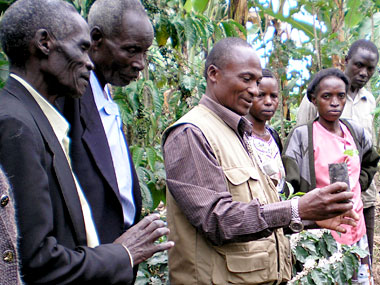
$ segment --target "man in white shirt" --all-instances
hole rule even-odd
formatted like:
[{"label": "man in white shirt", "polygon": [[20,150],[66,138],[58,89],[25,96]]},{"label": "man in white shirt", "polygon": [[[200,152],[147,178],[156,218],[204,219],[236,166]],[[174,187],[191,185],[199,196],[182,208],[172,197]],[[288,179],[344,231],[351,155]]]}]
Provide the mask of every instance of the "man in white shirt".
[{"label": "man in white shirt", "polygon": [[[99,245],[99,238],[88,201],[71,168],[71,163],[68,153],[69,148],[68,129],[69,125],[53,105],[58,97],[67,96],[79,97],[87,88],[90,72],[94,67],[88,55],[91,41],[88,25],[71,4],[60,0],[17,0],[3,15],[0,25],[0,35],[2,47],[9,59],[10,67],[10,75],[0,95],[0,161],[11,183],[16,207],[17,225],[20,233],[19,248],[23,280],[28,284],[129,284],[133,282],[132,267],[156,252],[172,247],[172,243],[156,245],[154,240],[169,232],[157,215],[148,217],[138,225],[109,244]],[[148,249],[143,252],[138,250],[142,246]]]},{"label": "man in white shirt", "polygon": [[[92,44],[90,50],[90,57],[95,66],[90,77],[90,85],[82,97],[75,100],[66,99],[64,109],[65,116],[71,125],[70,137],[72,141],[71,157],[73,162],[73,168],[78,178],[91,206],[101,243],[111,242],[121,234],[139,221],[141,210],[141,198],[138,179],[122,128],[123,127],[118,107],[112,99],[108,85],[125,86],[138,77],[140,71],[144,69],[147,49],[151,46],[154,35],[153,29],[145,10],[139,0],[96,0],[89,11],[88,20],[91,32]],[[143,245],[140,250],[145,250]]]},{"label": "man in white shirt", "polygon": [[[376,107],[376,102],[374,96],[364,87],[373,75],[375,71],[379,58],[378,48],[370,41],[362,39],[352,43],[345,60],[345,73],[351,81],[345,106],[341,118],[351,119],[361,124],[368,134],[374,141],[375,135],[373,128],[373,112]],[[374,180],[368,189],[362,189],[362,196],[367,233],[371,257],[373,252],[374,227],[375,215],[375,208],[377,192]],[[303,124],[317,117],[317,111],[315,106],[305,96],[300,105],[297,116],[297,125]]]}]

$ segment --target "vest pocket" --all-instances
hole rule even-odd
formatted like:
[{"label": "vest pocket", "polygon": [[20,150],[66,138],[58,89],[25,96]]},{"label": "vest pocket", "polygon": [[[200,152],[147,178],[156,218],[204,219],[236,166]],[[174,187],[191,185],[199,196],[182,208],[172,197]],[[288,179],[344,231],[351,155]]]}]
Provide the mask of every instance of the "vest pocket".
[{"label": "vest pocket", "polygon": [[254,198],[260,198],[258,197],[252,197],[252,192],[249,187],[247,183],[250,181],[249,185],[251,186],[251,184],[259,186],[259,175],[257,171],[254,167],[238,167],[234,168],[223,169],[229,187],[228,187],[234,201],[245,202],[250,202]]},{"label": "vest pocket", "polygon": [[272,238],[268,238],[246,243],[236,243],[216,248],[217,253],[215,256],[212,276],[213,284],[256,284],[273,281],[278,278],[277,271],[277,254],[275,242]]}]

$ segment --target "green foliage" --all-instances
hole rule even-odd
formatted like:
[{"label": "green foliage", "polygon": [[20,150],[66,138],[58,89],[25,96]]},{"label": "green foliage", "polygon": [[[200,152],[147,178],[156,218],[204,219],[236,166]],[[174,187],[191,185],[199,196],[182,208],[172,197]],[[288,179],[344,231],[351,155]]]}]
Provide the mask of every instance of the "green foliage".
[{"label": "green foliage", "polygon": [[359,263],[359,259],[368,255],[369,253],[355,246],[339,245],[328,230],[314,230],[312,231],[306,231],[290,236],[292,250],[297,262],[293,269],[296,275],[288,284],[308,284],[312,285],[323,284],[350,284],[354,273],[358,271]]}]

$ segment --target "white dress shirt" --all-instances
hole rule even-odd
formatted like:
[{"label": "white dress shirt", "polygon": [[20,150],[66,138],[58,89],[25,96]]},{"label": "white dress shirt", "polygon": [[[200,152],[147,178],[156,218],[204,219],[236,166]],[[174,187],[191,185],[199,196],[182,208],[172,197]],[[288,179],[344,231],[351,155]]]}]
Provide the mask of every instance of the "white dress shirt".
[{"label": "white dress shirt", "polygon": [[136,210],[133,197],[131,164],[129,158],[127,146],[122,128],[122,123],[118,106],[112,99],[107,84],[103,91],[98,80],[94,72],[91,72],[90,81],[91,86],[94,96],[95,101],[103,126],[111,153],[122,205],[125,226],[129,226],[133,224]]}]

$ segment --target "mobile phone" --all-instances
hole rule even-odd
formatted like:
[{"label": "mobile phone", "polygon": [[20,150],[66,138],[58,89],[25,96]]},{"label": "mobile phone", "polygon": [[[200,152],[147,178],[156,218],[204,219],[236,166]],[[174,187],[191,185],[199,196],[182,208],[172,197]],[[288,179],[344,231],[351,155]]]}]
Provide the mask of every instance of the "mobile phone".
[{"label": "mobile phone", "polygon": [[[330,182],[331,184],[337,182],[345,182],[348,186],[347,191],[351,191],[350,186],[348,170],[347,165],[344,161],[343,163],[333,163],[328,165]],[[348,203],[352,200],[346,200],[348,201],[344,201],[344,203]]]}]

